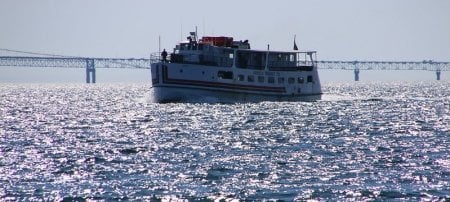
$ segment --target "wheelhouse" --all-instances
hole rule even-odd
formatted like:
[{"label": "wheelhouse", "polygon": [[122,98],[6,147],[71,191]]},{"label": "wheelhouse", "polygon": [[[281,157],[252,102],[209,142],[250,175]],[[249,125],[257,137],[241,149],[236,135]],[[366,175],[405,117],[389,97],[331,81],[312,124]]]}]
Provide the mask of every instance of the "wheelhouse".
[{"label": "wheelhouse", "polygon": [[[245,41],[233,41],[233,37],[204,37],[198,41],[188,37],[189,41],[182,42],[176,46],[167,61],[171,63],[186,64],[192,64],[208,66],[227,67],[234,67],[242,69],[247,69],[273,71],[312,71],[316,63],[316,52],[314,51],[301,52],[297,51],[288,52],[256,50],[250,50],[250,45],[247,40]],[[154,62],[158,62],[161,60],[158,56],[153,56]]]}]

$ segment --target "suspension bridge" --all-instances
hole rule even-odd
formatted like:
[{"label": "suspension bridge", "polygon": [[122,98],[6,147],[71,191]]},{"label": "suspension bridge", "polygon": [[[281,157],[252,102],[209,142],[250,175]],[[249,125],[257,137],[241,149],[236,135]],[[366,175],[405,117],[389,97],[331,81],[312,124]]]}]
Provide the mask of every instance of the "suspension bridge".
[{"label": "suspension bridge", "polygon": [[[20,51],[0,48],[0,51],[12,53],[17,55],[0,56],[0,66],[25,67],[46,67],[69,68],[85,68],[86,72],[86,83],[96,83],[96,68],[123,68],[146,69],[150,69],[150,59],[142,58],[107,58],[85,57],[75,57]],[[450,71],[450,62],[437,62],[429,60],[420,61],[325,61],[321,60],[317,61],[319,69],[346,70],[354,71],[354,81],[360,81],[359,75],[360,71],[373,70],[401,70],[430,71],[435,72],[437,81],[441,79],[441,72],[446,71]],[[33,55],[31,56],[22,56],[24,55]]]},{"label": "suspension bridge", "polygon": [[361,70],[404,70],[427,71],[432,71],[436,73],[436,80],[441,80],[441,71],[450,71],[450,62],[437,62],[430,60],[424,60],[420,62],[416,61],[318,61],[318,68],[321,69],[349,70],[354,72],[354,80],[359,82],[359,74]]},{"label": "suspension bridge", "polygon": [[[12,54],[17,54],[14,56],[0,56],[0,66],[25,67],[45,67],[68,68],[86,68],[86,83],[96,83],[96,68],[123,68],[146,69],[150,69],[150,59],[140,58],[107,58],[85,57],[76,57],[48,54],[39,53],[24,51],[20,51],[0,48],[1,51],[6,52]],[[30,56],[22,56],[24,55],[32,55]]]}]

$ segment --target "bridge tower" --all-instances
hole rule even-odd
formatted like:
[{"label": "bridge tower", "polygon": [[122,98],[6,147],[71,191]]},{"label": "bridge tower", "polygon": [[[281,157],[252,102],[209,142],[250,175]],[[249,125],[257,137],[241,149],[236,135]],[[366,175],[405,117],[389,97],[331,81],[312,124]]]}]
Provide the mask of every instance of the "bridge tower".
[{"label": "bridge tower", "polygon": [[358,62],[359,61],[355,61],[351,63],[354,65],[354,79],[355,81],[359,81],[359,76],[360,70],[357,64]]},{"label": "bridge tower", "polygon": [[96,83],[96,78],[95,71],[96,73],[95,67],[95,63],[94,59],[91,59],[87,58],[86,61],[86,83],[91,83],[91,77],[92,79],[92,83]]},{"label": "bridge tower", "polygon": [[355,81],[359,81],[359,75],[360,71],[359,68],[355,68],[357,69],[354,69],[354,79]]},{"label": "bridge tower", "polygon": [[440,80],[441,76],[441,71],[438,67],[438,69],[436,69],[436,75],[438,82]]}]

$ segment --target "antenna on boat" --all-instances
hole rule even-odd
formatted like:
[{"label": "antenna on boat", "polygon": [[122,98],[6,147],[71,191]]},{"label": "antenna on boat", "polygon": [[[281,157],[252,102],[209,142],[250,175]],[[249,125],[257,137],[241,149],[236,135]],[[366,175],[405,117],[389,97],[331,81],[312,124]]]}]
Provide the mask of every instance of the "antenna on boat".
[{"label": "antenna on boat", "polygon": [[195,40],[198,41],[197,29],[197,25],[195,28]]},{"label": "antenna on boat", "polygon": [[160,54],[161,50],[161,38],[159,34],[158,43],[159,47],[158,51]]}]

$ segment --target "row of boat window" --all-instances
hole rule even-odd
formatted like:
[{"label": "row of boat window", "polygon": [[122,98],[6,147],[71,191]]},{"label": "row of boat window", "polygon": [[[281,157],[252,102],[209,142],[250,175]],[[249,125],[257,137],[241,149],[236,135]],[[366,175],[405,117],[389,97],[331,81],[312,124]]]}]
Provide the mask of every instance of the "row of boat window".
[{"label": "row of boat window", "polygon": [[[266,81],[266,77],[261,75],[261,76],[250,75],[244,76],[246,75],[237,75],[236,79],[237,81],[241,81],[254,82],[263,83]],[[218,78],[225,79],[233,79],[233,72],[229,71],[219,71],[218,74]],[[298,83],[300,84],[305,83],[305,79],[302,77],[295,78],[293,77],[289,77],[288,79],[287,77],[287,83],[290,84]],[[284,77],[277,77],[277,83],[279,84],[283,84],[286,82],[286,78]],[[270,76],[268,77],[267,78],[267,83],[271,83],[274,84],[276,80],[275,77]],[[306,82],[313,82],[313,78],[310,74],[306,79]]]}]

